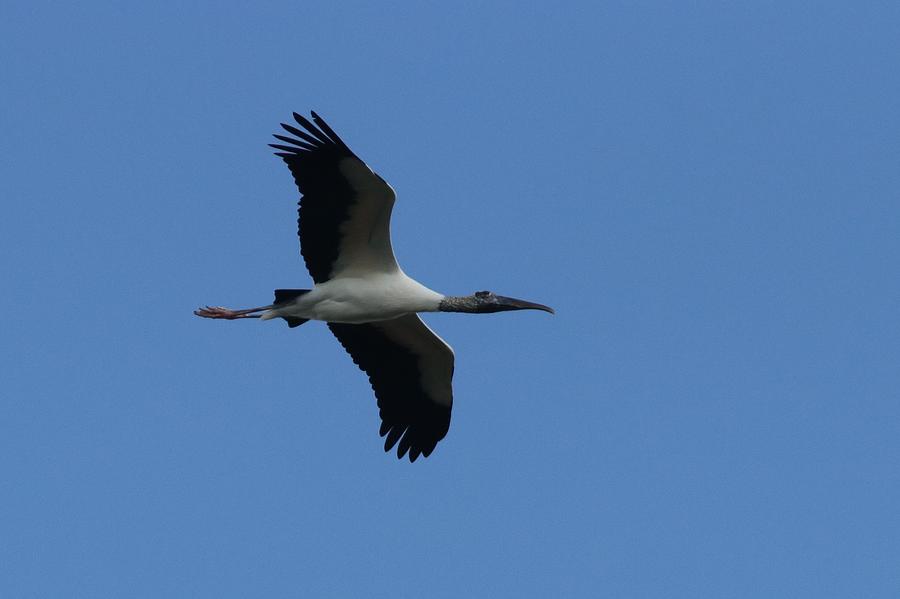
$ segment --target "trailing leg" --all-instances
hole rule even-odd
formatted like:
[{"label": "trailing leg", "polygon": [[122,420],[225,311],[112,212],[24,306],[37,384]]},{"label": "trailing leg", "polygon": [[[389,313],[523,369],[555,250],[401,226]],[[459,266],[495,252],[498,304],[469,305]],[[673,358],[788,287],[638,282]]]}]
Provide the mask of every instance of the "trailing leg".
[{"label": "trailing leg", "polygon": [[258,313],[271,309],[273,306],[267,306],[255,308],[247,309],[234,310],[222,307],[212,306],[206,306],[194,311],[194,314],[201,317],[215,319],[223,319],[232,320],[246,318],[258,318],[262,315]]}]

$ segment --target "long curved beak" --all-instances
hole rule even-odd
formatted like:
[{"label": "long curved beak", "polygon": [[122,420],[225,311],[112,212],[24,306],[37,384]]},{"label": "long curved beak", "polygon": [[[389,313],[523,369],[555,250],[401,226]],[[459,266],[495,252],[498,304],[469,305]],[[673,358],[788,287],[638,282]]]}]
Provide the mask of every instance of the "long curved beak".
[{"label": "long curved beak", "polygon": [[539,310],[554,314],[556,313],[552,308],[541,304],[513,298],[501,296],[496,296],[498,306],[502,311],[511,310]]}]

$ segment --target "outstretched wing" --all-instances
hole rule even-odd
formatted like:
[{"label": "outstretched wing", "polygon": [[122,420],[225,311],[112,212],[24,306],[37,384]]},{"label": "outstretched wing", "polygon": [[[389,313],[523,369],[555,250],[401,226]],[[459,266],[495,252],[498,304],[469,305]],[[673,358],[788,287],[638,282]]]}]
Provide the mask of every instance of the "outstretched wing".
[{"label": "outstretched wing", "polygon": [[313,123],[297,113],[292,114],[302,129],[282,123],[282,127],[294,137],[274,135],[288,145],[270,144],[287,164],[302,195],[299,205],[299,234],[304,261],[314,281],[318,283],[357,272],[391,272],[398,269],[390,241],[390,217],[395,198],[393,189],[357,157],[321,117],[312,111]]},{"label": "outstretched wing", "polygon": [[360,368],[367,373],[378,402],[382,423],[379,435],[386,436],[385,451],[389,451],[396,444],[398,458],[403,458],[408,451],[410,462],[414,461],[421,455],[428,457],[449,429],[452,403],[452,379],[454,367],[454,355],[452,349],[415,314],[409,314],[395,319],[365,324],[327,323],[330,329]]}]

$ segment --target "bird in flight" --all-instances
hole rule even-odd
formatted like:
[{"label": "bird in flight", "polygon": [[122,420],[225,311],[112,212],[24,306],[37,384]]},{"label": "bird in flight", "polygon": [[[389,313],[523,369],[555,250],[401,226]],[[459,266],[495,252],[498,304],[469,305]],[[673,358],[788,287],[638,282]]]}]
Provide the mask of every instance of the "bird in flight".
[{"label": "bird in flight", "polygon": [[420,456],[428,457],[449,429],[452,402],[453,350],[420,319],[418,312],[489,313],[518,310],[539,310],[554,313],[549,306],[481,291],[467,296],[447,296],[431,290],[406,275],[395,260],[390,237],[390,221],[395,195],[393,188],[356,156],[319,114],[311,113],[312,121],[293,112],[298,127],[281,123],[287,135],[274,134],[281,144],[270,144],[288,167],[300,192],[298,228],[301,254],[314,283],[313,289],[277,289],[272,305],[239,310],[207,306],[194,311],[197,316],[214,319],[281,318],[292,328],[311,320],[323,320],[360,369],[367,374],[376,397],[382,422],[379,434],[385,438],[385,452],[397,446],[397,456],[413,462]]}]

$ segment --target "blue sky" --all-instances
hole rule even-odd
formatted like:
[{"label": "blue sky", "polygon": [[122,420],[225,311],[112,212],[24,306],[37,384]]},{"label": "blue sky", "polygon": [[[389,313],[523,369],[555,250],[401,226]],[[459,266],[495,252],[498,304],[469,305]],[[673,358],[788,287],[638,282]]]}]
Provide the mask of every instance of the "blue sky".
[{"label": "blue sky", "polygon": [[[204,2],[164,5],[8,2],[0,10],[0,93],[1,293],[0,592],[4,597],[896,597],[900,584],[900,324],[900,111],[900,11],[895,3],[555,3],[533,8],[517,3],[257,3],[251,10]],[[190,315],[202,303],[252,307],[269,301],[274,288],[309,286],[294,237],[297,192],[285,167],[265,146],[280,121],[312,108],[397,190],[393,244],[405,271],[431,287],[454,295],[484,289],[553,305],[558,314],[434,315],[426,319],[456,349],[455,408],[450,433],[430,458],[411,465],[381,452],[376,404],[364,378],[321,324],[290,330],[280,322],[209,322]]]}]

